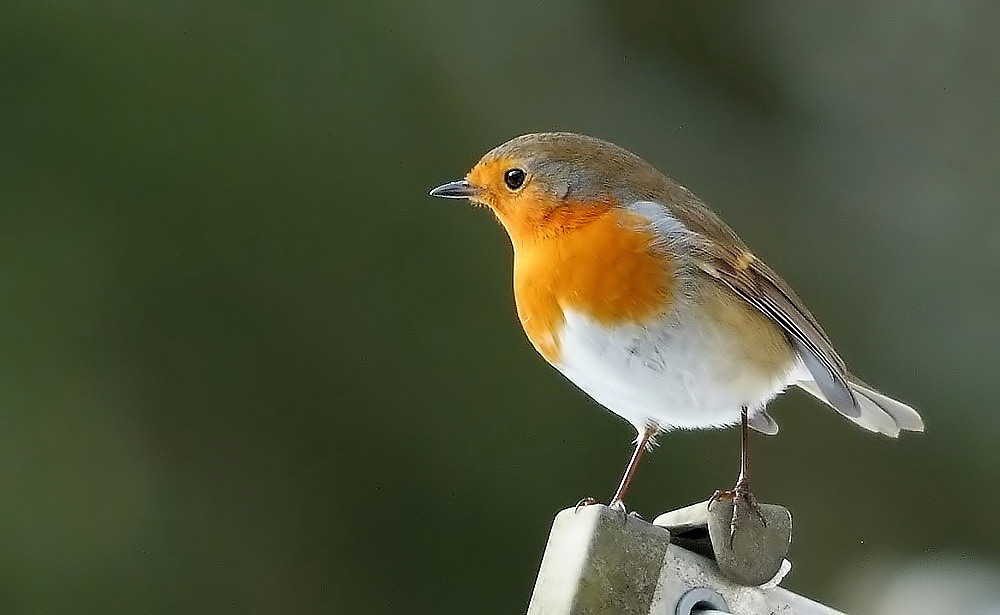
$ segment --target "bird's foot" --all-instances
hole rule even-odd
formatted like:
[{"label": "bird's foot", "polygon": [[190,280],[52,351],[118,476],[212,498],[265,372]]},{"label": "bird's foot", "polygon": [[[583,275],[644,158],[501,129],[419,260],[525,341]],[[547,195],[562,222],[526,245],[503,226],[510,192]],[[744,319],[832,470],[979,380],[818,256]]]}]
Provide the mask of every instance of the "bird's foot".
[{"label": "bird's foot", "polygon": [[[634,511],[627,511],[623,501],[621,500],[613,500],[607,507],[621,515],[623,519],[627,516],[642,519],[638,512]],[[578,512],[580,508],[587,506],[598,504],[598,503],[593,497],[585,497],[578,501],[574,508],[574,512]]]},{"label": "bird's foot", "polygon": [[624,517],[628,514],[626,507],[623,501],[619,499],[614,500],[608,505],[610,509],[620,514]]},{"label": "bird's foot", "polygon": [[767,523],[756,498],[750,490],[746,480],[741,477],[732,490],[717,490],[708,501],[709,510],[717,500],[727,500],[733,502],[733,509],[730,526],[730,543],[735,535],[743,511],[750,511],[757,517],[762,525],[766,527]]}]

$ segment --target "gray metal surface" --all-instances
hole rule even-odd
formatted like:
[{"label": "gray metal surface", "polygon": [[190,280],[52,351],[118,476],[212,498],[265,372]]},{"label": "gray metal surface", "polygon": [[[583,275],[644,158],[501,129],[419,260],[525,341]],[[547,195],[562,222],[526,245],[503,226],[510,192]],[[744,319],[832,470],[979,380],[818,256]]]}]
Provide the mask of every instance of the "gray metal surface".
[{"label": "gray metal surface", "polygon": [[626,516],[600,504],[561,511],[555,518],[528,610],[528,615],[676,615],[681,601],[691,590],[702,589],[720,596],[724,603],[696,600],[691,612],[718,610],[736,615],[756,615],[776,612],[785,615],[838,615],[837,611],[783,589],[741,586],[722,575],[715,561],[672,544],[668,530],[631,516]]},{"label": "gray metal surface", "polygon": [[712,503],[702,502],[663,514],[654,519],[653,524],[665,528],[670,532],[673,543],[698,553],[711,556],[727,578],[741,585],[759,586],[774,578],[780,571],[791,542],[791,513],[783,506],[772,504],[760,504],[757,512],[745,505],[737,506],[735,518],[733,501],[720,499]]}]

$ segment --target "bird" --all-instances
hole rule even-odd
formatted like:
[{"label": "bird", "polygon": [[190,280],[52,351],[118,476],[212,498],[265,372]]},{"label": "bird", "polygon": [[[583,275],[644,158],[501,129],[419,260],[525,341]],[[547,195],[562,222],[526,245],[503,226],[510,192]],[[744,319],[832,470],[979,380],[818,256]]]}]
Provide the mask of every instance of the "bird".
[{"label": "bird", "polygon": [[569,132],[545,132],[520,135],[488,151],[463,178],[433,188],[430,196],[465,199],[490,209],[505,230],[513,247],[513,287],[517,316],[530,342],[541,356],[586,394],[636,428],[635,446],[609,505],[621,511],[640,459],[664,431],[740,427],[740,469],[734,488],[715,492],[709,501],[732,500],[734,529],[739,505],[760,513],[748,477],[748,429],[773,436],[779,428],[766,405],[788,387],[798,387],[864,429],[896,438],[902,431],[924,431],[923,419],[911,406],[886,396],[851,373],[824,330],[791,287],[745,245],[732,229],[692,192],[632,152],[605,140]]}]

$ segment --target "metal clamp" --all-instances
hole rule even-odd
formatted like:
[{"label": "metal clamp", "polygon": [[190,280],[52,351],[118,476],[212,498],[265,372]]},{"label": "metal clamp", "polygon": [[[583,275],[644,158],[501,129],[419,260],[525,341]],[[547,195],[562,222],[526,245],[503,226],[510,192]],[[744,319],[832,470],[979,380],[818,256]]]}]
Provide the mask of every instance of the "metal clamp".
[{"label": "metal clamp", "polygon": [[734,506],[732,501],[718,500],[709,507],[706,501],[660,515],[654,520],[654,524],[668,529],[673,543],[714,559],[725,576],[733,582],[746,586],[760,586],[772,580],[781,572],[791,541],[791,515],[787,508],[773,504],[759,504],[759,513],[742,506],[736,511],[736,533],[731,533]]}]

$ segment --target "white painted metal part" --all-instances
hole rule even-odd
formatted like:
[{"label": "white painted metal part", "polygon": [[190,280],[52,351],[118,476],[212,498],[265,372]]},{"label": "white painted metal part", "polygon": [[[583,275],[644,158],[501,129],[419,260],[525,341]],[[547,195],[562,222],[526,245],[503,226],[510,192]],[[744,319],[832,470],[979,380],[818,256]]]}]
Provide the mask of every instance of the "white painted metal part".
[{"label": "white painted metal part", "polygon": [[712,560],[671,544],[669,531],[632,516],[626,516],[599,504],[561,511],[556,517],[542,561],[527,615],[709,615],[714,612],[735,615],[757,615],[763,613],[779,613],[783,615],[844,615],[837,611],[779,587],[765,588],[740,586],[723,577]]}]

